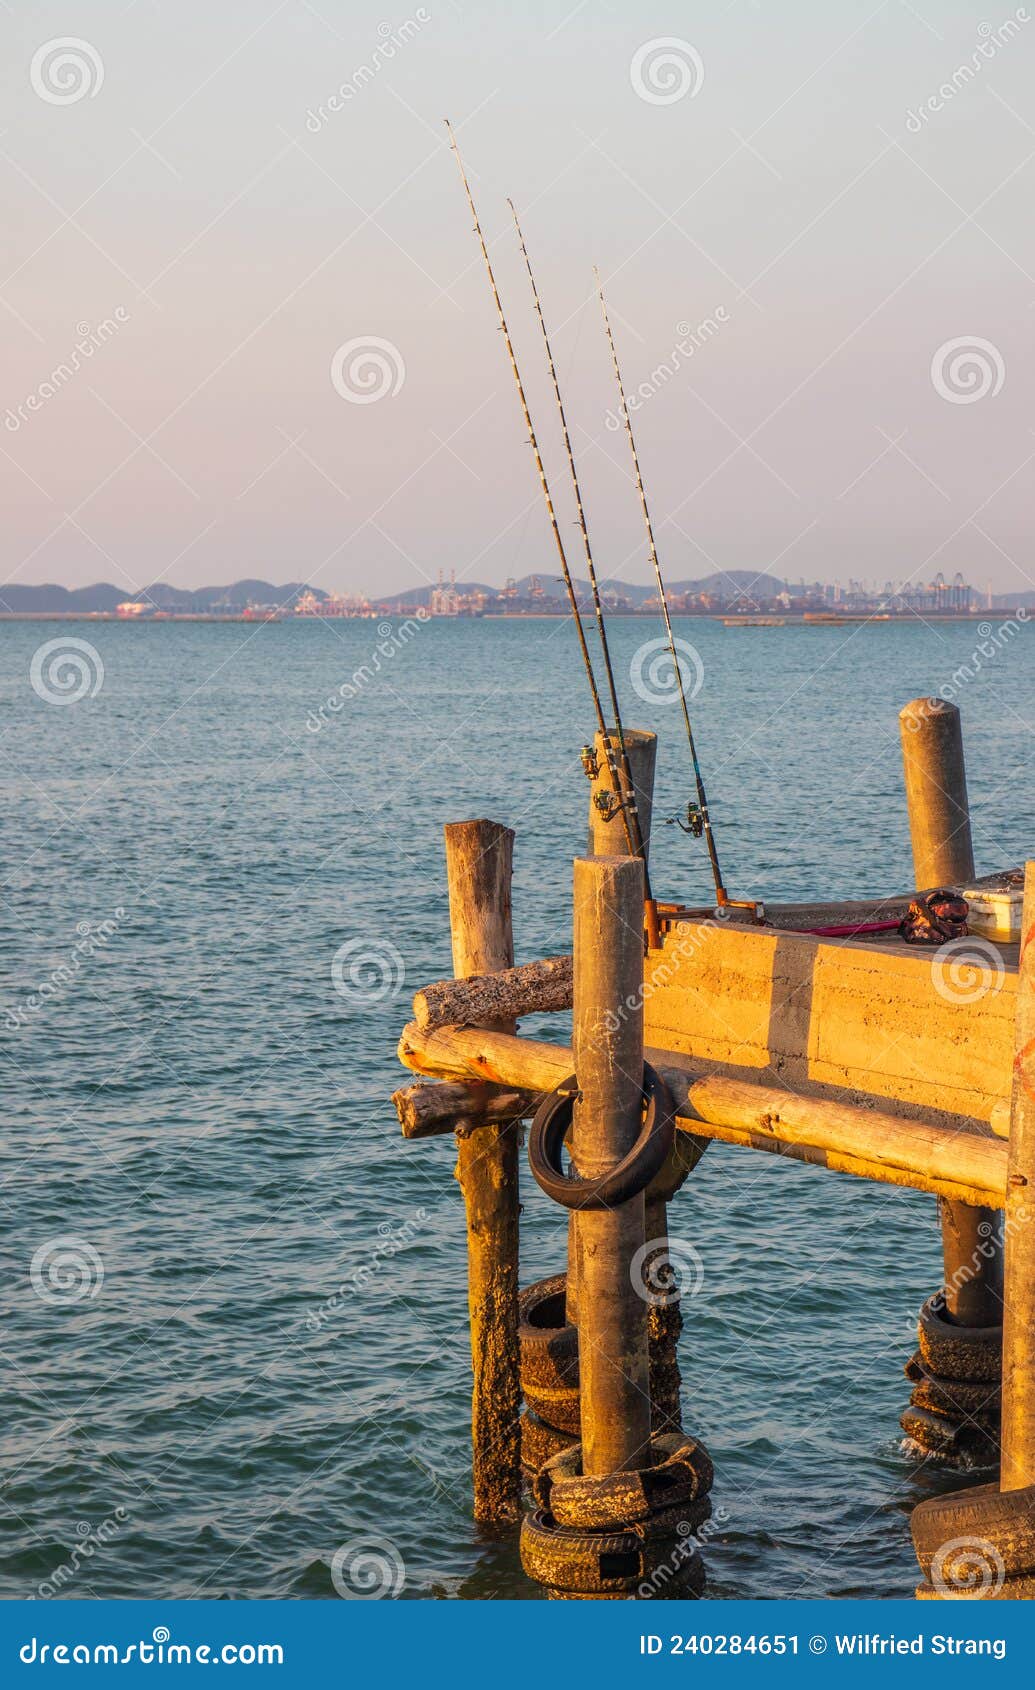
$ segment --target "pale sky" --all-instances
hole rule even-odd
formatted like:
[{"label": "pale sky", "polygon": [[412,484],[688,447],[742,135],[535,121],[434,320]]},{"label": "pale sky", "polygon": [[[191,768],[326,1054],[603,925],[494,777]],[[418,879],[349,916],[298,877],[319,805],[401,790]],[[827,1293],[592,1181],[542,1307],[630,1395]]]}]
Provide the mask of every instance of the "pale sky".
[{"label": "pale sky", "polygon": [[[837,580],[965,575],[1000,591],[1035,585],[1030,533],[1035,477],[1030,385],[1035,302],[1035,12],[972,0],[668,4],[366,4],[356,0],[80,0],[0,7],[2,244],[0,432],[4,581],[196,585],[253,576],[384,593],[422,584],[442,568],[488,582],[556,568],[493,308],[440,119],[457,125],[565,520],[572,506],[526,284],[504,199],[512,194],[523,216],[568,400],[600,571],[646,582],[649,572],[624,440],[606,421],[615,400],[590,269],[601,265],[630,386],[643,381],[698,324],[717,324],[642,404],[634,420],[669,579],[737,567]],[[386,391],[367,404],[342,395],[362,379],[341,347],[374,342]],[[51,374],[107,319],[94,355],[56,383]]]}]

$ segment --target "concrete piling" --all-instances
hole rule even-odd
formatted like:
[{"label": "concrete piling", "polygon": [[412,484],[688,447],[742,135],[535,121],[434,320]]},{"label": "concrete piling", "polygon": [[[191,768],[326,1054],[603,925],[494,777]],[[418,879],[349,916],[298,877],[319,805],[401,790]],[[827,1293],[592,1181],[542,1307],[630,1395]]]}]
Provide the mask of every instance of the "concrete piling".
[{"label": "concrete piling", "polygon": [[920,1599],[1035,1599],[1035,1205],[1032,1194],[1035,1189],[1035,860],[1026,865],[1017,997],[1005,1209],[1005,1271],[1002,1364],[1001,1474],[998,1482],[931,1498],[914,1508],[911,1523],[914,1546],[925,1577],[916,1594]]},{"label": "concrete piling", "polygon": [[[975,873],[960,712],[956,706],[938,698],[918,698],[905,705],[899,717],[915,882],[918,890],[967,885]],[[996,1212],[943,1198],[939,1200],[944,1282],[939,1301],[947,1323],[988,1332],[990,1344],[997,1343],[1002,1314],[1001,1224]],[[933,1416],[924,1408],[903,1418],[909,1436],[936,1454],[955,1453],[961,1429],[958,1416],[947,1413]]]},{"label": "concrete piling", "polygon": [[[642,1111],[643,871],[639,859],[586,857],[575,861],[574,888],[575,993],[573,1054],[580,1093],[574,1112],[571,1152],[581,1178],[593,1178],[609,1171],[623,1159],[639,1136]],[[576,1214],[579,1258],[579,1363],[583,1468],[586,1474],[606,1474],[645,1464],[649,1450],[650,1416],[647,1305],[633,1282],[632,1261],[645,1242],[643,1192],[614,1209]]]},{"label": "concrete piling", "polygon": [[1035,1485],[1035,860],[1026,864],[1015,1032],[1015,1052],[1004,1224],[1005,1238],[1005,1289],[1003,1321],[1001,1490],[1012,1491]]}]

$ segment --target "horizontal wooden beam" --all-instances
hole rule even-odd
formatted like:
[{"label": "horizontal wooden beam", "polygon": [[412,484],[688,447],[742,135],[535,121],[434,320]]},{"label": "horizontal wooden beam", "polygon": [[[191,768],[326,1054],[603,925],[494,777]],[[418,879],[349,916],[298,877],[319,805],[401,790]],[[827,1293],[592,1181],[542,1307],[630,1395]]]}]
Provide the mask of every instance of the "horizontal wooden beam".
[{"label": "horizontal wooden beam", "polygon": [[481,1026],[530,1014],[571,1008],[573,988],[572,957],[568,955],[549,958],[487,974],[474,975],[458,980],[450,979],[434,982],[416,993],[413,1002],[415,1021],[422,1030],[434,1030],[448,1025]]},{"label": "horizontal wooden beam", "polygon": [[[675,1097],[678,1125],[698,1137],[760,1148],[883,1183],[908,1186],[980,1206],[1003,1207],[1006,1177],[1006,1144],[968,1129],[959,1130],[719,1075],[700,1076],[662,1064],[660,1069]],[[399,1048],[400,1061],[415,1071],[454,1080],[475,1078],[533,1093],[551,1091],[572,1073],[571,1047],[471,1028],[448,1027],[427,1033],[411,1023],[404,1031]]]},{"label": "horizontal wooden beam", "polygon": [[466,1080],[412,1084],[391,1094],[405,1139],[421,1139],[450,1133],[457,1129],[466,1130],[493,1122],[521,1119],[535,1113],[540,1094],[508,1088],[481,1081]]}]

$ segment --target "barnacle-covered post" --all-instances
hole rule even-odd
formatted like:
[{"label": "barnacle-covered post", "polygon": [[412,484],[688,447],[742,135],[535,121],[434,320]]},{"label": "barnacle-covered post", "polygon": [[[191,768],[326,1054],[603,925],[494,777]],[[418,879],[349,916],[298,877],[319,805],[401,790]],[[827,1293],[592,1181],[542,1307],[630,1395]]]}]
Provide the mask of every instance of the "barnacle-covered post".
[{"label": "barnacle-covered post", "polygon": [[[918,890],[965,885],[975,874],[960,714],[956,705],[938,698],[915,698],[899,714],[915,881]],[[997,1351],[1002,1314],[1002,1266],[1000,1220],[995,1211],[943,1198],[939,1200],[943,1247],[944,1287],[929,1317],[974,1332],[974,1345],[989,1354],[991,1373],[998,1373]],[[935,1415],[927,1408],[907,1411],[903,1424],[911,1437],[936,1453],[955,1454],[961,1431],[965,1443],[974,1428],[961,1427],[959,1414],[950,1411],[945,1393],[945,1410]],[[930,1375],[930,1357],[921,1356],[913,1367],[914,1378],[921,1367]],[[943,1360],[933,1376],[935,1393],[947,1383],[939,1377],[946,1367]],[[920,1380],[920,1390],[930,1390],[931,1378]],[[928,1319],[928,1303],[921,1324]]]},{"label": "barnacle-covered post", "polygon": [[[481,1521],[513,1520],[520,1516],[520,1394],[518,1352],[519,1124],[511,1119],[478,1126],[477,1131],[458,1128],[457,1177],[464,1197],[467,1225],[469,1314],[473,1372],[472,1419],[474,1514]],[[513,831],[487,819],[446,825],[445,840],[454,974],[459,978],[498,971],[513,965],[511,902]],[[492,1024],[495,1031],[514,1032],[513,1020]]]}]

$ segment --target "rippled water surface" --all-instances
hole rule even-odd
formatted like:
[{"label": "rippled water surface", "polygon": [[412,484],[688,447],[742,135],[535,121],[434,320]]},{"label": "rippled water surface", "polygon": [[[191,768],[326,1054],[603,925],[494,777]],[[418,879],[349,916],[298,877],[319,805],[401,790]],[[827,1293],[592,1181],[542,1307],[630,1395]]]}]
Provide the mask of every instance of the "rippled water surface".
[{"label": "rippled water surface", "polygon": [[[485,1536],[470,1522],[464,1224],[450,1140],[403,1144],[388,1096],[403,1076],[394,1053],[412,989],[451,970],[440,828],[445,821],[486,814],[516,828],[515,930],[519,960],[568,948],[572,854],[583,848],[586,788],[577,753],[592,726],[570,626],[546,622],[427,625],[374,671],[377,624],[7,624],[0,626],[2,1186],[3,1326],[0,1590],[4,1595],[331,1597],[334,1551],[361,1536],[390,1541],[405,1565],[405,1597],[539,1597],[520,1572],[514,1532]],[[917,1305],[940,1281],[934,1200],[716,1146],[677,1199],[672,1230],[699,1250],[706,1271],[681,1340],[686,1423],[713,1451],[720,1527],[708,1552],[712,1596],[907,1595],[917,1579],[907,1531],[910,1504],[946,1479],[907,1460],[897,1431]],[[735,889],[771,897],[882,890],[909,880],[895,712],[909,697],[948,686],[979,638],[971,625],[741,629],[685,622],[705,672],[695,710],[722,848]],[[1028,771],[1035,698],[1030,630],[1022,629],[961,682],[979,868],[1020,860],[1032,844],[1033,790]],[[634,650],[660,630],[632,618],[613,625],[630,722],[660,729],[658,818],[686,802],[686,765],[672,708],[641,704],[627,682]],[[105,666],[100,690],[67,707],[46,702],[29,683],[33,655],[45,640],[88,639]],[[708,884],[702,847],[658,824],[654,878],[661,896],[703,899]],[[523,1220],[523,1280],[562,1266],[564,1221],[528,1179]],[[343,944],[380,961],[364,992],[338,993],[331,965]],[[85,1243],[87,1281],[62,1286],[53,1241]],[[318,711],[365,664],[340,713]],[[81,924],[111,923],[98,943],[84,944]]]}]

